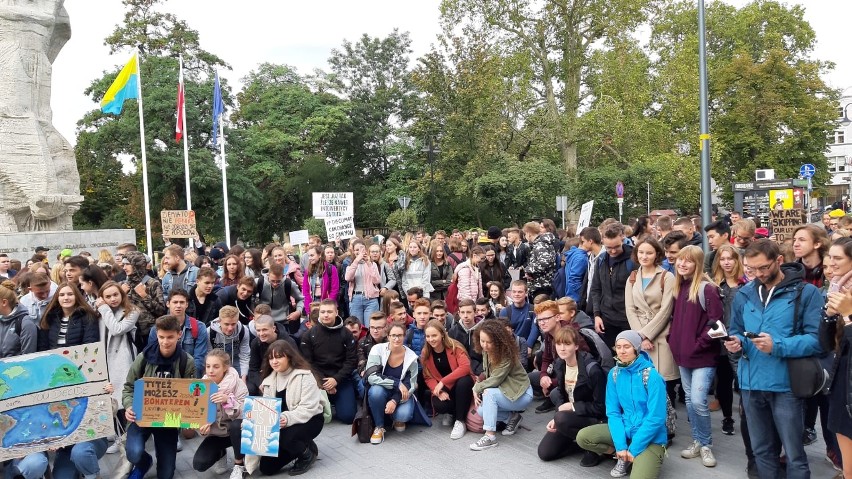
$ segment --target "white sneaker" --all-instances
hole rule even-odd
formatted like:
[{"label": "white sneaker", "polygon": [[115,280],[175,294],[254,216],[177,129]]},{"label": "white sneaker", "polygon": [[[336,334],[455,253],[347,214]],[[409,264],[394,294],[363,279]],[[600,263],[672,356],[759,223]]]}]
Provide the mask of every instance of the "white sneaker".
[{"label": "white sneaker", "polygon": [[215,463],[213,470],[215,474],[220,475],[226,473],[230,470],[227,452],[220,460]]},{"label": "white sneaker", "polygon": [[229,479],[243,479],[246,472],[245,466],[241,465],[234,465]]},{"label": "white sneaker", "polygon": [[710,447],[706,446],[702,446],[700,449],[700,453],[702,461],[702,464],[706,467],[716,467],[717,462],[714,456]]},{"label": "white sneaker", "polygon": [[177,442],[177,449],[176,447],[177,452],[181,452],[183,450],[183,446],[181,438],[178,435]]},{"label": "white sneaker", "polygon": [[453,425],[453,419],[451,415],[449,414],[445,414],[442,419],[442,426],[445,427],[449,427]]},{"label": "white sneaker", "polygon": [[699,457],[701,454],[701,444],[697,441],[693,441],[688,448],[681,451],[681,457],[688,459]]},{"label": "white sneaker", "polygon": [[456,420],[454,424],[452,431],[449,437],[454,440],[462,438],[466,432],[466,424],[461,421]]},{"label": "white sneaker", "polygon": [[113,454],[119,452],[121,444],[121,437],[117,435],[114,439],[114,440],[106,450],[106,454]]}]

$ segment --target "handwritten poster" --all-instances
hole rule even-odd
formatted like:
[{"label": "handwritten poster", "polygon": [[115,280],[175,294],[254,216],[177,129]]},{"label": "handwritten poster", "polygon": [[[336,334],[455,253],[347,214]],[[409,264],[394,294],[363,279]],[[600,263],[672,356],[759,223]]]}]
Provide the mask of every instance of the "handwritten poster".
[{"label": "handwritten poster", "polygon": [[576,230],[579,235],[581,230],[589,226],[590,224],[594,203],[594,200],[587,202],[582,205]]},{"label": "handwritten poster", "polygon": [[115,435],[111,397],[103,391],[108,381],[106,354],[100,343],[61,348],[54,350],[0,359],[0,462],[55,448]]},{"label": "handwritten poster", "polygon": [[354,204],[352,192],[314,192],[312,195],[312,202],[313,216],[319,219],[348,217],[354,217]]},{"label": "handwritten poster", "polygon": [[164,237],[169,238],[195,238],[198,234],[196,228],[196,218],[194,210],[161,210],[161,216],[162,232]]},{"label": "handwritten poster", "polygon": [[329,241],[334,241],[340,239],[349,239],[356,236],[353,217],[349,216],[350,217],[326,218],[325,221],[326,232]]},{"label": "handwritten poster", "polygon": [[241,453],[262,456],[278,456],[280,428],[280,419],[282,399],[278,398],[254,397],[245,397],[241,436]]},{"label": "handwritten poster", "polygon": [[775,210],[769,209],[769,215],[770,223],[775,239],[778,243],[782,243],[787,240],[791,240],[795,229],[799,226],[805,223],[805,212],[801,209],[795,209]]},{"label": "handwritten poster", "polygon": [[143,377],[137,380],[134,385],[133,409],[137,416],[137,424],[141,427],[187,428],[194,429],[214,421],[216,416],[216,406],[210,402],[210,396],[218,390],[217,385],[209,380]]}]

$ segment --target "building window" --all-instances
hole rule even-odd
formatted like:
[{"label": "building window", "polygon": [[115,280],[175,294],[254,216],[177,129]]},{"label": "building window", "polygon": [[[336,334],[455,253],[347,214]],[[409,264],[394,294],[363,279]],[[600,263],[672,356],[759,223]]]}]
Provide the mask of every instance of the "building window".
[{"label": "building window", "polygon": [[828,135],[828,142],[831,144],[841,144],[845,143],[845,134],[844,130],[838,129]]}]

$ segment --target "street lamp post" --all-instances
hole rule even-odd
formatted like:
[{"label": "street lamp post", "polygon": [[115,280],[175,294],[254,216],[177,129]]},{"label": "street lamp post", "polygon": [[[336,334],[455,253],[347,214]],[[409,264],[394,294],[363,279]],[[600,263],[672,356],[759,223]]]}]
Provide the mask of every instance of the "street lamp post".
[{"label": "street lamp post", "polygon": [[[706,59],[705,22],[705,13],[704,0],[698,0],[699,55],[700,109],[700,131],[699,142],[701,153],[701,203],[702,223],[708,226],[711,222],[712,206],[710,168],[710,140],[708,110],[708,87]],[[709,246],[706,235],[703,235],[703,245],[705,252],[709,251]]]},{"label": "street lamp post", "polygon": [[430,186],[432,201],[432,207],[429,215],[432,222],[432,226],[435,226],[434,216],[436,209],[436,200],[435,187],[434,170],[436,155],[442,153],[436,142],[436,139],[434,135],[429,135],[426,141],[426,143],[420,151],[427,153],[427,158],[430,168],[431,185]]}]

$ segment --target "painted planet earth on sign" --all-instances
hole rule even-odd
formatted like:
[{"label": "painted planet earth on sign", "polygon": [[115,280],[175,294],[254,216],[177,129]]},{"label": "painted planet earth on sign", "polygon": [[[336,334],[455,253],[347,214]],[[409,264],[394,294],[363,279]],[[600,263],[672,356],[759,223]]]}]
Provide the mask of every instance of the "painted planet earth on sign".
[{"label": "painted planet earth on sign", "polygon": [[[68,435],[78,428],[83,418],[87,406],[88,398],[75,399],[28,406],[13,409],[0,413],[0,445],[7,448],[16,445],[45,444]],[[43,390],[46,384],[50,388],[77,385],[87,381],[76,365],[71,360],[53,355],[31,358],[25,366],[11,362],[0,363],[0,400],[12,398]]]}]

